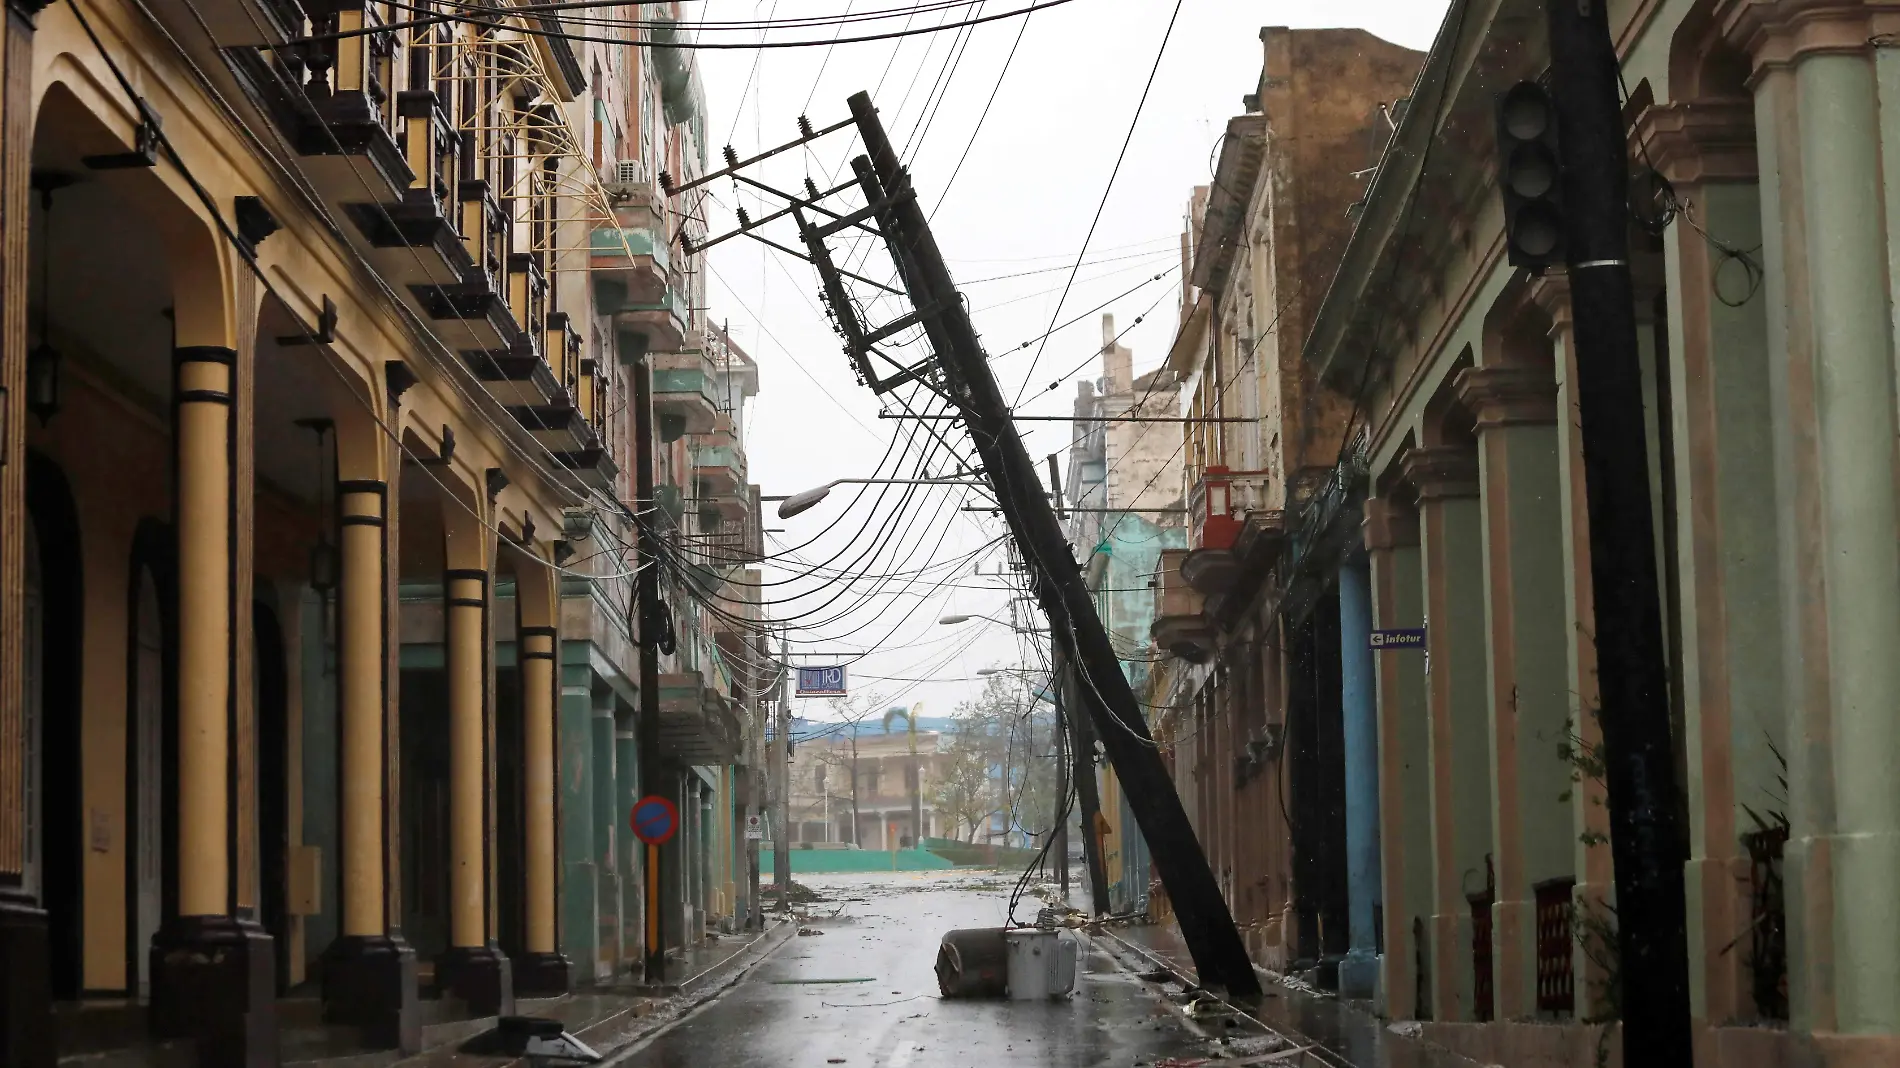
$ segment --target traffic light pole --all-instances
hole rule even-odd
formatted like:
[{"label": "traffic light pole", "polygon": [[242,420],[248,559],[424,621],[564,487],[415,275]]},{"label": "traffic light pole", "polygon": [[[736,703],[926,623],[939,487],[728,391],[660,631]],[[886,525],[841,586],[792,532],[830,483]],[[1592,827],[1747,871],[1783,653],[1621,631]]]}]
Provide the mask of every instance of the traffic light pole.
[{"label": "traffic light pole", "polygon": [[1627,137],[1619,100],[1619,69],[1604,3],[1590,0],[1546,0],[1551,54],[1550,87],[1561,142],[1569,288],[1572,300],[1583,459],[1586,483],[1602,731],[1615,881],[1625,1066],[1671,1068],[1692,1063],[1683,867],[1685,838],[1678,814],[1658,578],[1645,441],[1642,384],[1630,267]]},{"label": "traffic light pole", "polygon": [[[937,381],[960,410],[1014,538],[1031,565],[1034,590],[1058,643],[1077,669],[1079,706],[1088,710],[1146,839],[1202,984],[1244,999],[1258,998],[1261,988],[1235,923],[1164,764],[1030,458],[1023,445],[961,297],[942,258],[907,175],[866,93],[857,93],[848,102],[867,153],[851,163],[914,310],[904,321],[923,327],[931,344]],[[879,335],[889,336],[896,323],[866,335],[823,243],[823,230],[800,218],[801,235],[820,270],[830,308],[856,359],[865,359]],[[910,367],[903,375],[931,384],[931,370]],[[849,214],[828,226],[839,227],[856,222]]]}]

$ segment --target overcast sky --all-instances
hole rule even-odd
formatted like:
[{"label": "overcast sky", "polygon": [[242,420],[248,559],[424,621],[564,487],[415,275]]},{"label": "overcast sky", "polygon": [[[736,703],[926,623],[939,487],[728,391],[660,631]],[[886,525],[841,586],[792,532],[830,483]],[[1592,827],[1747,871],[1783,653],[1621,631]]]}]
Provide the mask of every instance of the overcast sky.
[{"label": "overcast sky", "polygon": [[[1028,383],[1019,413],[1067,413],[1078,381],[1099,375],[1100,312],[1022,350],[1048,328],[1133,119],[1174,7],[1165,0],[1074,0],[1068,4],[974,27],[954,57],[959,31],[831,47],[696,52],[706,88],[714,167],[723,143],[745,156],[794,138],[802,111],[820,128],[846,117],[846,96],[870,90],[928,208],[942,198],[932,229],[972,310],[1007,399]],[[995,624],[937,625],[942,614],[1010,615],[1003,582],[974,574],[1003,565],[1002,547],[971,557],[1003,532],[999,519],[959,511],[961,489],[921,488],[893,521],[901,489],[858,491],[842,486],[815,509],[781,522],[767,505],[768,553],[796,546],[798,560],[826,561],[891,578],[850,592],[782,558],[766,592],[773,617],[801,616],[790,647],[806,664],[850,660],[853,691],[875,690],[939,716],[979,688],[978,668],[1035,663],[1022,638]],[[1190,190],[1207,181],[1219,132],[1256,85],[1262,61],[1261,27],[1359,27],[1399,44],[1425,50],[1446,8],[1445,0],[1185,0],[1075,283],[1060,307],[1065,322],[1129,290],[1107,308],[1125,334],[1139,371],[1158,362],[1172,339],[1179,297],[1178,246]],[[709,305],[760,365],[762,386],[747,425],[751,477],[766,494],[789,494],[838,478],[871,477],[902,422],[878,419],[879,398],[857,383],[818,304],[816,273],[804,263],[742,238],[711,251]],[[688,18],[723,20],[805,17],[905,6],[892,0],[709,0],[688,6]],[[848,177],[844,162],[861,148],[842,132],[761,165],[758,176],[784,188]],[[708,228],[716,234],[731,228],[735,204],[756,214],[766,201],[722,181],[714,185]],[[1067,447],[1067,423],[1024,423],[1026,447],[1035,458]],[[829,40],[836,29],[770,30],[772,40]],[[963,7],[917,17],[916,27],[965,18]],[[900,21],[845,27],[845,36],[899,28]],[[992,14],[1024,6],[1023,0],[973,4]],[[807,700],[797,711],[825,718],[826,703]],[[771,237],[796,247],[796,232],[780,226]]]}]

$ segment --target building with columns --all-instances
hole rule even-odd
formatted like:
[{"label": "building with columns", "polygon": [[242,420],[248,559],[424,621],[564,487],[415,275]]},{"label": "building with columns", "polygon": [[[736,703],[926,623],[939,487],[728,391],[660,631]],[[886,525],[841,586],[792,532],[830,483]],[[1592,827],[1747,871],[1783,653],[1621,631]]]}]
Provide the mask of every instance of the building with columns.
[{"label": "building with columns", "polygon": [[1350,512],[1351,484],[1334,476],[1335,464],[1359,453],[1347,395],[1324,387],[1303,359],[1301,345],[1353,226],[1355,204],[1423,57],[1361,31],[1266,28],[1259,82],[1223,132],[1211,185],[1195,191],[1183,247],[1184,290],[1180,324],[1163,369],[1179,383],[1185,544],[1160,550],[1152,572],[1156,596],[1151,638],[1167,662],[1150,672],[1147,699],[1180,795],[1256,963],[1276,971],[1324,965],[1325,982],[1362,997],[1373,993],[1379,925],[1370,671],[1365,655],[1366,583]]},{"label": "building with columns", "polygon": [[[772,681],[759,635],[757,495],[744,479],[744,399],[758,389],[752,361],[706,318],[704,280],[678,229],[699,225],[656,181],[704,170],[703,93],[676,37],[677,4],[647,5],[625,48],[558,37],[558,21],[445,16],[417,22],[415,5],[254,0],[20,2],[7,5],[0,49],[0,690],[0,1064],[42,1067],[60,1056],[186,1043],[200,1065],[268,1065],[325,1052],[419,1051],[471,1020],[618,975],[641,955],[644,909],[665,909],[671,945],[748,915],[742,817],[759,799],[760,701]],[[639,523],[659,524],[668,610],[660,622],[661,781],[639,782],[637,643],[628,595]],[[663,857],[661,901],[644,900],[639,857],[622,832],[630,799],[650,791],[676,798],[684,827]],[[659,439],[656,501],[634,500],[636,433]],[[652,377],[652,418],[633,410],[639,367]]]},{"label": "building with columns", "polygon": [[1895,146],[1900,140],[1892,77],[1900,6],[1883,0],[1610,0],[1636,187],[1669,190],[1633,207],[1631,221],[1645,404],[1643,412],[1586,413],[1579,406],[1570,304],[1561,270],[1534,276],[1507,264],[1496,180],[1495,97],[1547,68],[1543,6],[1530,0],[1453,0],[1304,339],[1304,359],[1321,382],[1357,403],[1363,457],[1335,470],[1362,505],[1374,625],[1425,629],[1424,645],[1374,653],[1383,1011],[1483,1063],[1587,1065],[1617,1009],[1614,884],[1604,796],[1581,418],[1614,419],[1645,435],[1669,675],[1670,728],[1687,839],[1682,844],[1690,999],[1698,1065],[1861,1065],[1900,1058],[1900,791],[1895,648],[1900,646],[1900,550],[1895,469]]}]

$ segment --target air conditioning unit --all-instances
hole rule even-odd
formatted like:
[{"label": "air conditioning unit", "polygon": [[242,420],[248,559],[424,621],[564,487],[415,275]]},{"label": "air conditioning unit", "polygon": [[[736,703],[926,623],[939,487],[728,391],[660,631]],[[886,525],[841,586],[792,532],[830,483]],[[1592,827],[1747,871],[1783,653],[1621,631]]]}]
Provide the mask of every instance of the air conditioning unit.
[{"label": "air conditioning unit", "polygon": [[616,160],[616,162],[609,176],[611,180],[604,182],[604,187],[608,194],[619,200],[650,190],[650,183],[645,162],[639,159]]}]

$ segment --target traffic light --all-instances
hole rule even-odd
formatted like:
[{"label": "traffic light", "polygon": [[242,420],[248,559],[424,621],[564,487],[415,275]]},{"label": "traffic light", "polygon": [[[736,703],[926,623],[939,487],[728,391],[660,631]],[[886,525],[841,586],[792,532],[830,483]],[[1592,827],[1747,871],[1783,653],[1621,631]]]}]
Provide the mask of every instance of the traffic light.
[{"label": "traffic light", "polygon": [[1504,201],[1508,261],[1512,265],[1539,269],[1565,262],[1565,228],[1556,112],[1549,92],[1537,82],[1525,81],[1515,85],[1498,101],[1497,126],[1501,171],[1499,183]]}]

